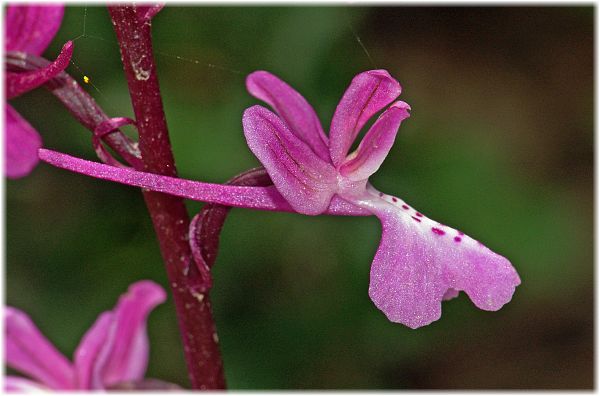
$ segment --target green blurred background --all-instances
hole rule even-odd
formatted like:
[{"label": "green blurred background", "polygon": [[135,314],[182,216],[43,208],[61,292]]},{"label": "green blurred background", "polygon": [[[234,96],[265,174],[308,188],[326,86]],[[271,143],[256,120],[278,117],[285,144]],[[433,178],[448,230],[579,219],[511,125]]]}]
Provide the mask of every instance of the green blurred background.
[{"label": "green blurred background", "polygon": [[[228,384],[231,389],[355,388],[395,389],[418,388],[592,388],[593,375],[593,7],[372,8],[314,7],[167,7],[154,19],[153,29],[161,87],[179,172],[182,177],[219,183],[259,163],[246,146],[241,127],[242,111],[256,102],[244,89],[244,75],[258,69],[269,70],[285,80],[307,97],[327,127],[339,98],[354,75],[375,66],[389,70],[404,86],[401,98],[412,105],[412,117],[404,123],[387,161],[371,180],[378,189],[401,197],[436,220],[465,231],[511,260],[523,280],[511,303],[495,314],[477,310],[465,295],[444,304],[442,319],[417,331],[389,322],[371,303],[367,294],[369,269],[381,232],[376,218],[307,217],[302,215],[233,210],[224,229],[220,254],[214,269],[213,305],[223,353]],[[129,284],[144,277],[168,285],[159,252],[141,196],[136,189],[67,173],[42,163],[29,178],[6,182],[6,302],[27,311],[48,337],[69,357],[83,334],[102,310],[110,309]],[[70,73],[81,81],[84,74],[95,84],[85,86],[111,116],[133,116],[114,35],[105,7],[68,7],[61,30],[45,55],[54,57],[64,42],[81,34],[86,11],[86,36],[77,40]],[[48,92],[38,90],[10,102],[41,132],[45,146],[94,160],[90,136]],[[171,299],[150,315],[149,330],[152,348],[148,376],[189,386]],[[361,38],[373,61],[364,53],[353,32]],[[190,214],[197,212],[201,204],[189,201]]]}]

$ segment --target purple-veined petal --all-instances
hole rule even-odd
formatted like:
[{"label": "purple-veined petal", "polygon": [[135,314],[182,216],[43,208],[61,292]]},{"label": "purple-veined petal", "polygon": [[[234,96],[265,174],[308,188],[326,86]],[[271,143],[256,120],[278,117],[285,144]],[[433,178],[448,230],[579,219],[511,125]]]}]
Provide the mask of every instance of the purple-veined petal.
[{"label": "purple-veined petal", "polygon": [[51,6],[45,5],[9,5],[6,10],[5,29],[5,51],[19,51],[37,55],[41,55],[55,36],[61,24],[64,12],[64,6],[60,5],[55,5]]},{"label": "purple-veined petal", "polygon": [[74,354],[74,358],[77,387],[80,389],[104,389],[103,374],[110,351],[115,340],[114,334],[116,326],[113,312],[104,312],[98,318],[89,330],[84,335]]},{"label": "purple-veined petal", "polygon": [[30,173],[38,162],[38,150],[42,145],[42,141],[40,136],[36,130],[13,108],[9,105],[5,103],[5,172],[7,177],[12,178],[17,178],[25,176]]},{"label": "purple-veined petal", "polygon": [[357,135],[368,120],[376,113],[388,105],[401,94],[400,84],[385,70],[372,70],[356,75],[345,92],[335,111],[331,124],[329,137],[330,153],[333,164],[337,166],[344,162],[345,158]]},{"label": "purple-veined petal", "polygon": [[337,173],[332,165],[318,157],[309,146],[295,136],[278,116],[261,106],[254,106],[244,111],[243,122],[244,133],[249,147],[260,161],[267,171],[277,189],[296,211],[300,213],[314,215],[322,213],[326,210],[336,190],[337,182]]},{"label": "purple-veined petal", "polygon": [[56,390],[63,390],[74,389],[73,369],[70,363],[42,334],[28,316],[24,312],[12,307],[5,307],[6,361],[8,366],[28,375],[42,384]]},{"label": "purple-veined petal", "polygon": [[4,379],[4,391],[11,393],[28,393],[50,391],[50,389],[46,387],[39,383],[23,378],[15,376],[6,376]]},{"label": "purple-veined petal", "polygon": [[388,154],[393,144],[399,128],[402,121],[410,116],[410,106],[404,102],[400,101],[395,103],[382,114],[365,135],[356,151],[350,155],[346,161],[340,167],[340,173],[345,177],[353,181],[363,180],[366,179],[378,170]]},{"label": "purple-veined petal", "polygon": [[264,71],[257,71],[252,73],[247,77],[246,82],[247,89],[251,95],[267,103],[272,107],[294,135],[305,143],[324,161],[329,162],[330,158],[328,144],[328,139],[324,133],[320,122],[314,110],[304,97],[286,83],[271,73]]},{"label": "purple-veined petal", "polygon": [[[65,154],[46,149],[39,149],[39,158],[53,166],[100,179],[116,182],[198,201],[215,203],[235,207],[271,211],[296,212],[274,186],[264,187],[233,186],[200,182],[143,172],[128,168],[120,168],[105,164],[81,159]],[[325,214],[344,216],[368,216],[373,214],[369,211],[359,207],[342,198],[335,195],[332,200]]]},{"label": "purple-veined petal", "polygon": [[456,290],[464,291],[479,309],[495,311],[510,301],[516,287],[521,283],[518,274],[507,259],[491,251],[480,243],[458,231],[430,220],[397,198],[382,195],[371,188],[370,197],[355,202],[371,210],[382,222],[382,237],[371,268],[369,295],[376,306],[385,313],[389,320],[414,328],[426,325],[440,318],[442,300],[456,295]]},{"label": "purple-veined petal", "polygon": [[147,367],[149,351],[149,346],[146,328],[147,318],[152,309],[166,300],[166,293],[159,285],[150,281],[139,281],[130,286],[128,292],[121,297],[116,307],[113,311],[115,324],[114,342],[111,347],[103,374],[104,384],[107,386],[118,383],[130,381],[138,381],[142,380]]},{"label": "purple-veined petal", "polygon": [[45,67],[41,69],[23,73],[6,72],[6,98],[10,99],[17,96],[34,89],[40,86],[60,73],[69,65],[73,51],[73,41],[68,41],[63,47],[59,55],[56,60]]}]

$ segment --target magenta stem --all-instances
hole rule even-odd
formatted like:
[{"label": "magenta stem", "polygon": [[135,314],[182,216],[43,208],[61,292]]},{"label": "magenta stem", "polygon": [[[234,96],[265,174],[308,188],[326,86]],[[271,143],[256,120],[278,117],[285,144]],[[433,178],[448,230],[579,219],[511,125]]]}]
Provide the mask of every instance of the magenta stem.
[{"label": "magenta stem", "polygon": [[[202,281],[194,265],[188,238],[189,218],[182,198],[151,191],[144,191],[144,198],[152,220],[166,268],[178,318],[190,380],[194,389],[225,389],[225,382],[217,335],[208,294],[197,287]],[[150,20],[138,17],[135,6],[120,6],[114,5],[108,7],[120,47],[122,61],[128,85],[140,139],[139,146],[145,171],[173,177],[177,176],[161,97],[152,46]]]}]

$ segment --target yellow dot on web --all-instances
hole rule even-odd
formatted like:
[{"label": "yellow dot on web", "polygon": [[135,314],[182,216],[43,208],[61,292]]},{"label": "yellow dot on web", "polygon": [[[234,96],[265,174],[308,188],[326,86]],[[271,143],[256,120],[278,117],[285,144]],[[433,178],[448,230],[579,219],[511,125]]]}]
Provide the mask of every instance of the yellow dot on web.
[{"label": "yellow dot on web", "polygon": [[84,83],[88,84],[90,82],[90,78],[87,76],[83,76],[83,79]]}]

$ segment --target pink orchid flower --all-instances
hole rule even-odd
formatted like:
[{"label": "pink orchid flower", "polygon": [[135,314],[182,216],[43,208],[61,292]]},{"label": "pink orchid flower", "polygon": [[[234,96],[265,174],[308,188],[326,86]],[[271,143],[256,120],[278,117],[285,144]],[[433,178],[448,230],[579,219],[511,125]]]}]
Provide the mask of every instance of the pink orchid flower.
[{"label": "pink orchid flower", "polygon": [[131,285],[127,293],[121,296],[115,308],[100,315],[94,324],[83,337],[74,354],[74,359],[72,363],[46,339],[27,315],[16,308],[6,307],[5,314],[6,360],[8,366],[29,376],[32,380],[8,375],[5,380],[6,391],[59,390],[99,390],[117,387],[121,384],[135,383],[143,380],[148,361],[149,345],[146,329],[147,316],[154,307],[166,300],[166,294],[161,287],[150,281],[140,281]]},{"label": "pink orchid flower", "polygon": [[[401,122],[409,117],[410,106],[401,101],[394,102],[401,92],[400,84],[385,70],[372,70],[360,74],[355,77],[339,103],[332,120],[328,137],[324,132],[314,110],[300,94],[274,75],[263,71],[252,73],[247,79],[247,88],[252,95],[268,103],[278,114],[258,105],[246,110],[243,117],[243,128],[249,147],[266,169],[276,187],[252,187],[226,186],[178,179],[90,162],[47,150],[40,150],[40,157],[53,165],[92,176],[197,200],[253,209],[294,211],[303,214],[376,215],[382,223],[382,237],[371,268],[369,294],[375,305],[392,321],[415,329],[440,319],[442,301],[456,296],[463,290],[479,309],[494,311],[508,303],[520,281],[518,274],[507,259],[493,252],[477,241],[457,230],[429,219],[399,198],[379,192],[367,180],[380,167],[392,146]],[[355,151],[348,152],[362,128],[372,116],[386,109],[369,129]]]},{"label": "pink orchid flower", "polygon": [[[62,21],[64,10],[64,6],[33,6],[11,5],[6,8],[5,31],[5,51],[25,53],[37,55],[41,55],[52,40],[59,28]],[[12,107],[6,102],[5,107],[5,125],[6,129],[5,142],[5,173],[10,178],[17,178],[25,176],[31,172],[39,160],[37,153],[42,144],[41,138],[37,131]],[[40,86],[64,70],[69,64],[73,49],[73,45],[70,40],[64,45],[60,54],[56,60],[44,68],[24,73],[6,72],[6,99],[10,99]]]}]

